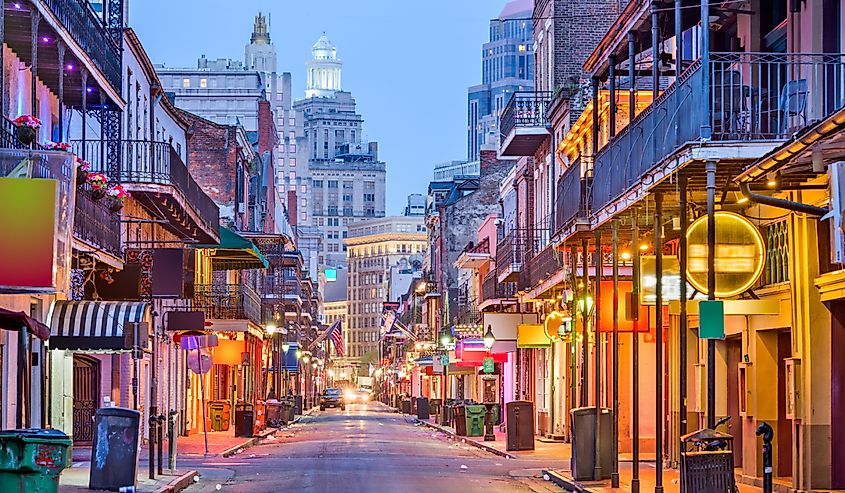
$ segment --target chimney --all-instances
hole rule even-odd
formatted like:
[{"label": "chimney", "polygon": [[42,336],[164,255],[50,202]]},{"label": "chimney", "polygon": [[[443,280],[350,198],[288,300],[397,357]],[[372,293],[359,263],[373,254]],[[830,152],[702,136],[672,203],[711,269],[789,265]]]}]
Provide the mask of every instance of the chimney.
[{"label": "chimney", "polygon": [[287,209],[289,217],[289,222],[292,228],[296,228],[298,224],[297,193],[295,190],[289,190],[287,193]]},{"label": "chimney", "polygon": [[258,151],[260,155],[266,152],[272,152],[275,141],[274,137],[276,133],[271,105],[269,101],[265,100],[260,100],[258,106]]}]

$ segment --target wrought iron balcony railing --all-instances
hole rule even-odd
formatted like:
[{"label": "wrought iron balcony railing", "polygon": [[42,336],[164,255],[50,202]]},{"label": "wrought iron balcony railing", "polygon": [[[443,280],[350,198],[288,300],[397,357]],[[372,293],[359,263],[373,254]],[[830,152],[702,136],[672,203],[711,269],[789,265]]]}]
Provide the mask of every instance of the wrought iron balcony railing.
[{"label": "wrought iron balcony railing", "polygon": [[192,301],[193,310],[204,310],[206,319],[248,319],[259,325],[262,323],[261,316],[261,304],[258,294],[251,288],[243,284],[196,284]]},{"label": "wrought iron balcony railing", "polygon": [[517,290],[517,284],[512,282],[499,283],[495,272],[490,272],[485,277],[482,282],[481,296],[478,302],[482,302],[490,300],[515,298]]},{"label": "wrought iron balcony railing", "polygon": [[568,226],[575,220],[588,217],[588,199],[589,179],[581,168],[585,165],[582,158],[573,163],[563,174],[557,183],[556,198],[556,214],[554,224],[554,231],[560,231]]},{"label": "wrought iron balcony railing", "polygon": [[112,36],[90,8],[87,0],[39,0],[45,4],[65,28],[71,37],[86,53],[91,59],[96,67],[101,71],[115,91],[121,91],[121,48],[114,39],[122,40],[122,32],[117,36]]},{"label": "wrought iron balcony railing", "polygon": [[511,97],[506,105],[501,117],[500,124],[501,136],[502,140],[506,139],[512,130],[517,127],[545,127],[549,125],[546,111],[552,99],[553,93],[546,91],[516,91]]},{"label": "wrought iron balcony railing", "polygon": [[91,198],[90,189],[84,187],[77,190],[74,212],[73,234],[77,239],[102,250],[118,258],[122,257],[121,252],[120,223],[120,214],[109,210],[108,201],[103,199],[96,201]]},{"label": "wrought iron balcony railing", "polygon": [[216,231],[219,224],[219,210],[216,204],[195,181],[176,150],[167,142],[128,140],[121,142],[121,160],[119,164],[105,162],[104,141],[73,142],[74,151],[81,156],[84,150],[85,159],[91,163],[93,170],[107,173],[109,177],[125,184],[130,183],[167,185],[172,186],[182,193],[186,202],[195,209],[205,229]]},{"label": "wrought iron balcony railing", "polygon": [[514,229],[504,236],[497,246],[496,255],[496,264],[497,272],[500,281],[508,280],[509,275],[521,272],[526,264],[541,248],[549,243],[550,237],[548,229],[527,228],[529,229]]},{"label": "wrought iron balcony railing", "polygon": [[[653,168],[686,143],[701,140],[702,128],[711,128],[711,140],[725,142],[780,141],[790,137],[812,122],[822,119],[843,107],[845,100],[842,81],[845,73],[845,54],[776,53],[713,53],[707,67],[698,60],[661,94],[606,146],[596,156],[590,196],[591,211],[595,213],[623,194]],[[710,87],[703,87],[705,71],[709,73]]]}]

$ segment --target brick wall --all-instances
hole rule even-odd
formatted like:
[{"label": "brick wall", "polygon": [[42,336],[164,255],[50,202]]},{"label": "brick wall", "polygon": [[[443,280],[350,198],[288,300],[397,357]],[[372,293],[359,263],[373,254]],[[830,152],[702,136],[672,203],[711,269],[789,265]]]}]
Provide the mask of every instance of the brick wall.
[{"label": "brick wall", "polygon": [[264,166],[267,174],[266,178],[267,188],[265,197],[266,205],[266,214],[264,220],[264,233],[273,233],[275,230],[276,201],[277,202],[275,185],[276,179],[275,156],[274,151],[277,138],[277,133],[270,102],[265,100],[259,102],[258,113],[258,155],[265,161]]},{"label": "brick wall", "polygon": [[208,196],[212,198],[220,208],[221,221],[234,218],[235,196],[235,169],[237,161],[237,147],[235,143],[235,127],[217,124],[183,111],[190,124],[187,141],[188,151],[188,165],[191,175]]}]

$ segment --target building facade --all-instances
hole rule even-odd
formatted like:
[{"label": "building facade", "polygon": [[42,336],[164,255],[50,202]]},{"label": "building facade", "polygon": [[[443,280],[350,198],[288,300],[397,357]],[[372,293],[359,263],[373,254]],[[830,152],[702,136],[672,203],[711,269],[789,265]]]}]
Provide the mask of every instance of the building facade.
[{"label": "building facade", "polygon": [[368,363],[374,364],[379,361],[378,351],[381,331],[383,304],[391,294],[391,269],[398,265],[408,266],[405,270],[416,263],[421,264],[426,250],[426,235],[424,219],[420,217],[396,216],[363,221],[349,227],[350,236],[346,241],[348,260],[348,274],[347,327],[346,333],[348,356],[354,367],[365,368]]}]

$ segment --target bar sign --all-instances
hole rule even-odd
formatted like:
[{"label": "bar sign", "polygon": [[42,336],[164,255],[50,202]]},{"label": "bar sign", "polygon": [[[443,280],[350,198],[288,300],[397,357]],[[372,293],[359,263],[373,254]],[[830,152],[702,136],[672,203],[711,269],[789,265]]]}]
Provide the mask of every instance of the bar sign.
[{"label": "bar sign", "polygon": [[703,301],[699,302],[699,337],[702,339],[725,339],[725,326],[724,301],[710,300],[712,301]]}]

